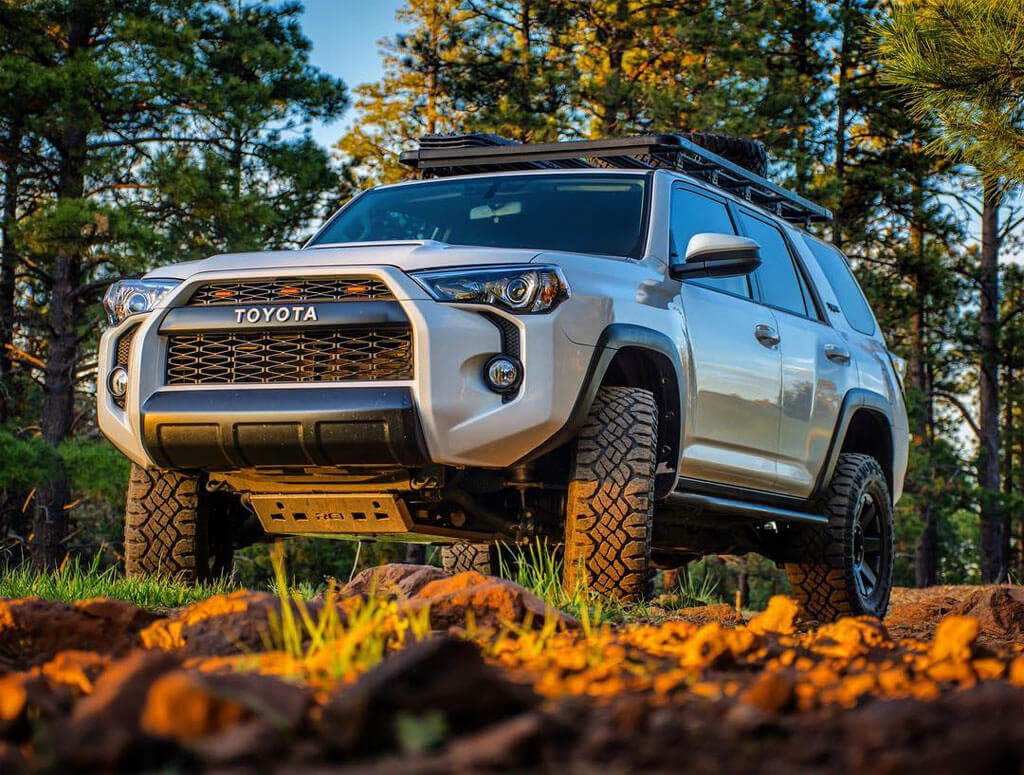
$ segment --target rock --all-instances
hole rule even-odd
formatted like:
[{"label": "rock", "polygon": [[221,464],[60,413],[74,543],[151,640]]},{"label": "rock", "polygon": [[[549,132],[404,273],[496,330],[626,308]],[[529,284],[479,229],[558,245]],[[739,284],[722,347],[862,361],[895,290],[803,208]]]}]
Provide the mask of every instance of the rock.
[{"label": "rock", "polygon": [[452,742],[446,750],[443,758],[445,770],[456,772],[471,772],[490,769],[505,769],[529,767],[538,764],[538,742],[551,737],[551,719],[538,711],[514,717],[476,733],[461,737]]},{"label": "rock", "polygon": [[36,671],[9,674],[0,678],[0,737],[13,740],[22,740],[30,734],[30,720],[53,720],[65,714],[70,706],[70,700],[67,692],[54,687]]},{"label": "rock", "polygon": [[714,622],[730,625],[739,625],[743,623],[743,617],[736,611],[734,607],[725,603],[720,604],[697,606],[678,609],[670,612],[672,617],[684,620],[700,626]]},{"label": "rock", "polygon": [[777,595],[771,598],[765,611],[753,618],[747,626],[749,630],[759,635],[770,633],[785,635],[792,634],[795,630],[795,623],[799,610],[796,602],[787,596]]},{"label": "rock", "polygon": [[83,601],[73,605],[30,597],[16,600],[0,600],[0,673],[12,670],[19,670],[48,661],[61,651],[73,649],[116,655],[127,653],[137,642],[137,633],[155,619],[156,615],[130,604],[112,600],[98,599]]},{"label": "rock", "polygon": [[402,604],[402,610],[413,612],[429,605],[431,627],[435,629],[464,628],[471,614],[476,626],[497,631],[511,624],[519,625],[528,620],[539,629],[549,617],[554,617],[561,626],[575,628],[579,624],[573,617],[550,607],[537,597],[522,587],[507,580],[484,576],[476,571],[468,571],[437,580],[424,585],[412,599]]},{"label": "rock", "polygon": [[[139,633],[144,647],[168,650],[181,650],[185,655],[220,656],[264,650],[265,639],[269,631],[269,613],[280,613],[280,598],[268,593],[240,590],[229,594],[215,596],[184,608],[172,617],[158,621]],[[306,606],[314,617],[323,602],[311,601]]]},{"label": "rock", "polygon": [[371,591],[377,594],[404,599],[414,596],[427,584],[433,581],[449,577],[449,573],[439,568],[432,566],[394,563],[383,566],[364,570],[343,587],[340,596],[345,597],[356,595],[370,596]]},{"label": "rock", "polygon": [[69,650],[58,653],[53,659],[41,666],[40,671],[45,678],[54,684],[66,687],[75,695],[83,695],[93,693],[95,679],[112,664],[109,656],[87,651]]},{"label": "rock", "polygon": [[775,673],[764,672],[751,685],[738,696],[741,702],[755,707],[769,714],[776,714],[786,709],[793,702],[795,693],[795,684],[789,677]]},{"label": "rock", "polygon": [[270,729],[293,730],[302,722],[311,701],[311,693],[307,690],[274,677],[257,674],[206,674],[193,670],[177,670],[163,675],[149,688],[140,721],[141,729],[148,734],[184,743],[217,735],[240,722],[259,717]]},{"label": "rock", "polygon": [[149,735],[185,742],[212,735],[240,722],[249,715],[247,709],[234,699],[212,691],[196,672],[177,670],[162,676],[153,683],[148,692],[140,721],[141,729]]},{"label": "rock", "polygon": [[123,765],[131,749],[139,743],[139,720],[150,686],[162,676],[179,666],[181,660],[175,655],[159,651],[137,651],[115,663],[97,679],[93,693],[75,704],[70,720],[58,726],[54,734],[56,760],[68,768],[114,769]]},{"label": "rock", "polygon": [[529,688],[508,681],[499,669],[484,662],[476,645],[445,636],[414,644],[391,656],[351,685],[336,692],[325,705],[319,727],[321,739],[345,754],[368,755],[398,748],[398,719],[427,720],[440,714],[444,736],[450,738],[479,730],[532,709],[539,700]]},{"label": "rock", "polygon": [[[208,737],[192,741],[190,745],[191,750],[207,767],[221,767],[246,763],[265,765],[282,754],[290,742],[279,729],[259,718],[233,725]],[[287,772],[286,768],[279,771]]]},{"label": "rock", "polygon": [[977,620],[971,617],[951,615],[944,618],[936,630],[934,639],[929,652],[930,658],[936,662],[947,660],[958,662],[966,662],[972,655],[972,648],[979,634],[979,624]]}]

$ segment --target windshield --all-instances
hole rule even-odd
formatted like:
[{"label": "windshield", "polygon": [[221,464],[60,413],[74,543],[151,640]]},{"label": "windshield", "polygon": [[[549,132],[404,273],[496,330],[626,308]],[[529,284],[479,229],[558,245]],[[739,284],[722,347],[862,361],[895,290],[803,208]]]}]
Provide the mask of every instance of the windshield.
[{"label": "windshield", "polygon": [[566,251],[630,257],[643,255],[645,226],[646,176],[596,174],[584,174],[507,176],[465,180],[449,179],[368,191],[342,210],[311,244],[416,240],[431,240],[460,245]]}]

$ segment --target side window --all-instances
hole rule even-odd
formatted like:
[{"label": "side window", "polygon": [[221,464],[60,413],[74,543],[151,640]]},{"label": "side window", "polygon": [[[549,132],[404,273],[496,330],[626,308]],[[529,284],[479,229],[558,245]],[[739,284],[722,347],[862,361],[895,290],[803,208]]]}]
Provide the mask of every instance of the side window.
[{"label": "side window", "polygon": [[852,328],[866,335],[872,335],[875,330],[875,322],[869,306],[852,272],[844,255],[835,248],[812,238],[805,238],[805,242],[811,250],[838,299],[844,315]]},{"label": "side window", "polygon": [[772,306],[803,316],[808,316],[808,309],[795,266],[787,244],[778,228],[741,210],[740,221],[744,234],[759,243],[762,263],[756,274],[761,290],[764,302]]},{"label": "side window", "polygon": [[[686,188],[674,187],[672,197],[670,243],[672,252],[682,260],[691,237],[698,233],[714,233],[735,234],[735,229],[725,203],[702,195]],[[751,294],[748,278],[743,276],[722,278],[704,278],[687,281],[702,286],[749,298]]]}]

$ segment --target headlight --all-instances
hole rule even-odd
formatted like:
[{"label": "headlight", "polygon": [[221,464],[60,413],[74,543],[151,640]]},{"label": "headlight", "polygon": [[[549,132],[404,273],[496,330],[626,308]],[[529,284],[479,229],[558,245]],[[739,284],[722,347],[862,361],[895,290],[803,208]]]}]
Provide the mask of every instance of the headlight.
[{"label": "headlight", "polygon": [[117,324],[133,315],[149,312],[157,305],[161,298],[180,284],[180,280],[158,280],[132,279],[118,281],[108,288],[103,301],[104,307],[112,324]]},{"label": "headlight", "polygon": [[447,302],[478,303],[494,305],[515,313],[547,313],[569,296],[569,288],[559,267],[526,265],[476,269],[470,268],[450,270],[416,272],[412,274],[437,300]]}]

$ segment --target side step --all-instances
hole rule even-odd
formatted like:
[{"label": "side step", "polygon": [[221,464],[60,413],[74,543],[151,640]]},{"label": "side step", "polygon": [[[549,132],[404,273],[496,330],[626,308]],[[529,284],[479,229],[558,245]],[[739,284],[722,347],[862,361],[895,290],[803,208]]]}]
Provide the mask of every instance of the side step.
[{"label": "side step", "polygon": [[306,534],[399,534],[412,532],[413,523],[406,504],[394,495],[386,493],[322,494],[299,495],[281,494],[249,495],[249,503],[256,513],[265,531],[269,534],[297,535]]},{"label": "side step", "polygon": [[670,505],[693,511],[698,515],[706,512],[710,513],[768,521],[777,521],[827,526],[828,520],[826,516],[782,508],[687,492],[674,492],[669,494],[665,500]]}]

